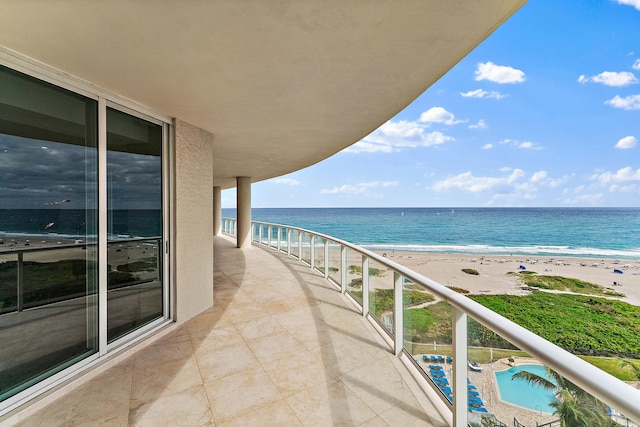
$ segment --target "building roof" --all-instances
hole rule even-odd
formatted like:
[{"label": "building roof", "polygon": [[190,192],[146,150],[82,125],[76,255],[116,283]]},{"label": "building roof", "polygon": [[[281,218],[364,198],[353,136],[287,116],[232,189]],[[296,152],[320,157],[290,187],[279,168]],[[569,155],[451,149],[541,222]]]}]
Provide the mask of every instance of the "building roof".
[{"label": "building roof", "polygon": [[525,0],[442,1],[402,0],[251,1],[247,0],[183,1],[110,1],[40,0],[18,1],[0,0],[0,44],[166,115],[176,117],[214,134],[214,185],[226,188],[235,186],[235,176],[251,176],[254,182],[290,173],[320,161],[360,140],[413,101],[524,4]]}]

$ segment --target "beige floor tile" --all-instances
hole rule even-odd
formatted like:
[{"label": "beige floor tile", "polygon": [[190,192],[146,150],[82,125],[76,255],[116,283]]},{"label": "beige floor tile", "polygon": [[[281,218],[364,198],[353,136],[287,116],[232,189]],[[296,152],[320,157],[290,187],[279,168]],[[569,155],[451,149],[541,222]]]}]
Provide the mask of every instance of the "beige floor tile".
[{"label": "beige floor tile", "polygon": [[195,351],[214,351],[222,349],[229,346],[233,346],[244,343],[244,340],[236,328],[232,323],[228,323],[223,327],[212,329],[201,328],[192,332],[191,337],[193,347]]},{"label": "beige floor tile", "polygon": [[260,426],[279,426],[294,427],[302,425],[284,399],[283,399],[240,416],[228,422],[219,424],[218,427],[237,427]]},{"label": "beige floor tile", "polygon": [[163,397],[173,395],[203,384],[203,380],[200,373],[194,356],[184,361],[166,363],[162,365],[136,366],[134,370],[131,392],[131,397],[130,408],[134,409]]},{"label": "beige floor tile", "polygon": [[131,359],[110,369],[99,376],[62,397],[17,425],[22,426],[77,426],[96,425],[119,426],[126,425],[129,414],[128,410],[133,370]]},{"label": "beige floor tile", "polygon": [[176,393],[160,397],[150,402],[131,410],[129,418],[129,425],[136,426],[209,426],[214,424],[212,415],[204,386],[201,385]]},{"label": "beige floor tile", "polygon": [[333,373],[325,368],[323,364],[318,361],[309,353],[305,351],[297,351],[294,357],[287,357],[264,365],[265,370],[281,393],[286,396],[302,391],[333,378]]},{"label": "beige floor tile", "polygon": [[282,358],[296,357],[296,353],[300,348],[300,344],[292,335],[287,332],[280,332],[264,337],[247,341],[247,343],[258,359],[264,364],[272,362]]},{"label": "beige floor tile", "polygon": [[237,330],[244,340],[249,340],[258,339],[278,333],[287,332],[281,325],[270,316],[265,316],[236,323],[235,326]]},{"label": "beige floor tile", "polygon": [[360,427],[389,427],[390,425],[380,417],[378,416],[377,416],[363,423]]},{"label": "beige floor tile", "polygon": [[429,416],[424,411],[417,411],[398,405],[399,406],[394,406],[378,416],[390,425],[394,426],[413,427],[413,426],[417,427],[434,426],[434,425]]},{"label": "beige floor tile", "polygon": [[303,425],[308,426],[357,426],[372,418],[377,414],[353,393],[340,381],[334,379],[290,396],[285,399]]},{"label": "beige floor tile", "polygon": [[206,349],[198,349],[196,352],[196,357],[202,379],[206,383],[213,381],[217,379],[241,372],[251,372],[257,368],[261,370],[259,361],[246,343],[243,342],[239,344],[218,349],[213,351]]},{"label": "beige floor tile", "polygon": [[215,380],[205,384],[214,418],[217,423],[227,422],[256,409],[282,399],[282,396],[266,373],[258,366],[253,369],[247,370]]},{"label": "beige floor tile", "polygon": [[389,409],[393,406],[399,405],[408,412],[417,413],[422,413],[420,406],[409,388],[405,383],[395,368],[387,358],[383,358],[365,366],[355,369],[347,374],[340,376],[340,380],[352,391],[362,399],[378,414],[379,414]]},{"label": "beige floor tile", "polygon": [[140,366],[163,365],[172,362],[184,361],[190,358],[193,354],[193,348],[188,335],[185,339],[176,339],[172,334],[147,347],[138,352],[133,356],[134,360],[134,365]]}]

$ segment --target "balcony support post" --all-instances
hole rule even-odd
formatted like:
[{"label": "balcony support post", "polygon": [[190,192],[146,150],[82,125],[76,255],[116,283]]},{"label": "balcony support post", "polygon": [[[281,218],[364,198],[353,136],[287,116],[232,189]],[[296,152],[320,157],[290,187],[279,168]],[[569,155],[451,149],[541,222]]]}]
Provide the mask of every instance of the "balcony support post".
[{"label": "balcony support post", "polygon": [[292,230],[289,228],[287,228],[287,255],[290,256],[291,256],[291,236]]},{"label": "balcony support post", "polygon": [[454,427],[467,427],[468,402],[467,373],[467,314],[455,308],[452,308],[453,354],[453,423]]},{"label": "balcony support post", "polygon": [[243,249],[250,248],[252,240],[251,203],[251,183],[252,181],[250,177],[236,177],[237,185],[237,247]]},{"label": "balcony support post", "polygon": [[401,354],[403,346],[403,283],[404,277],[394,271],[394,348],[394,352],[397,357]]},{"label": "balcony support post", "polygon": [[362,313],[363,317],[366,317],[369,311],[369,273],[368,275],[369,269],[369,258],[363,255],[362,258],[362,293],[363,291],[362,300]]},{"label": "balcony support post", "polygon": [[266,246],[269,248],[271,248],[272,236],[272,228],[269,224],[267,227],[267,242]]}]

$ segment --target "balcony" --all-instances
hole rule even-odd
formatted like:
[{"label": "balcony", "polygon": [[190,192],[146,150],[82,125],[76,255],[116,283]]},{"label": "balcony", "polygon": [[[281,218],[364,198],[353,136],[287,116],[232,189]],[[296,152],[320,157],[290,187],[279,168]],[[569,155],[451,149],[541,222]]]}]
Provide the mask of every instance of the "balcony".
[{"label": "balcony", "polygon": [[[180,326],[167,328],[135,350],[126,351],[108,368],[98,368],[77,381],[82,383],[38,411],[24,409],[19,425],[46,423],[62,424],[165,425],[293,425],[464,425],[480,421],[482,412],[472,407],[478,400],[492,411],[507,406],[494,395],[488,402],[481,377],[468,370],[467,362],[475,350],[468,345],[467,316],[505,337],[544,364],[632,418],[637,416],[638,391],[514,324],[427,279],[354,245],[305,230],[271,224],[253,223],[252,248],[238,251],[232,236],[215,237],[214,307]],[[452,387],[442,386],[441,375],[428,369],[424,348],[409,331],[416,329],[395,313],[407,312],[407,295],[424,288],[448,307],[451,318],[451,342],[438,344],[439,353],[447,355],[443,375]],[[612,419],[632,427],[637,424],[613,410]],[[391,311],[375,295],[392,294]],[[235,221],[226,219],[222,228],[228,234],[234,234]],[[519,425],[534,426],[538,417],[518,418]],[[502,416],[499,420],[509,424],[517,420]],[[470,378],[478,387],[466,386]],[[379,274],[386,269],[394,274]]]},{"label": "balcony", "polygon": [[294,258],[256,247],[243,251],[235,249],[234,242],[227,237],[217,237],[215,241],[215,306],[179,327],[171,330],[116,365],[107,369],[23,420],[17,425],[77,425],[82,424],[137,425],[259,425],[267,422],[271,425],[447,425],[439,412],[408,372],[386,341],[328,281]]}]

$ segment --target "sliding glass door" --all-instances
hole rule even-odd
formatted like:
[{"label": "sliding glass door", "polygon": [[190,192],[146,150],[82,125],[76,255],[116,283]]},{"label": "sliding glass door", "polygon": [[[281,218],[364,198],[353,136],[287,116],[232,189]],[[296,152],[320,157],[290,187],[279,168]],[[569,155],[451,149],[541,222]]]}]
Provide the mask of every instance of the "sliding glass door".
[{"label": "sliding glass door", "polygon": [[97,266],[97,101],[0,66],[0,402],[98,351]]},{"label": "sliding glass door", "polygon": [[0,65],[0,411],[29,395],[52,385],[72,369],[98,359],[131,338],[147,331],[168,317],[168,286],[165,279],[166,211],[164,149],[168,133],[166,121],[142,115],[85,90],[84,95]]},{"label": "sliding glass door", "polygon": [[111,342],[150,322],[163,316],[162,239],[163,222],[162,209],[162,126],[112,108],[107,108],[107,178],[108,238],[107,261],[108,266],[107,341]]}]

